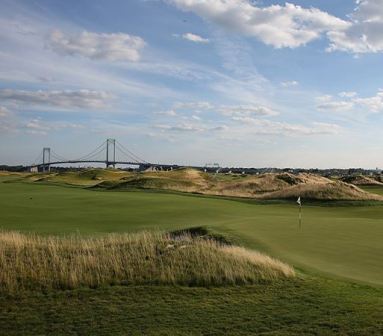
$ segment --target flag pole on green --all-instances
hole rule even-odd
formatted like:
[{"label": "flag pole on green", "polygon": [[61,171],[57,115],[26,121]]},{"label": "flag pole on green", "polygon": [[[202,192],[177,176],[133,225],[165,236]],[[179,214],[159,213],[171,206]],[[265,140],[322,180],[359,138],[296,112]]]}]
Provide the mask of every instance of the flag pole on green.
[{"label": "flag pole on green", "polygon": [[297,203],[299,206],[299,229],[301,229],[302,223],[302,206],[301,197],[298,197]]}]

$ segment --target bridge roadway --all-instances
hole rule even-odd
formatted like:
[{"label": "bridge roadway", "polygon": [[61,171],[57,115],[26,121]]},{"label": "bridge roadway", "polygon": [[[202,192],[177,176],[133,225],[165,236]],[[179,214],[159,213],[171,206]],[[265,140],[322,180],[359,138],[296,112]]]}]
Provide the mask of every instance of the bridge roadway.
[{"label": "bridge roadway", "polygon": [[61,164],[87,163],[98,163],[105,164],[108,166],[112,166],[117,164],[128,165],[133,165],[143,167],[160,167],[164,168],[179,167],[178,165],[164,164],[160,164],[146,163],[148,162],[142,163],[138,162],[120,161],[115,161],[95,160],[70,160],[66,161],[57,161],[37,164],[25,167],[28,168],[39,167],[43,167]]}]

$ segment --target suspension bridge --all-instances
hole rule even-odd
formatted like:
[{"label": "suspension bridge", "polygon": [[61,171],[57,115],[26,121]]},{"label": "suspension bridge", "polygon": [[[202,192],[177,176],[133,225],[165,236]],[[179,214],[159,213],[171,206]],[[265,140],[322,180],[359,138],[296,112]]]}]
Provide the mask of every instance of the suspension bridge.
[{"label": "suspension bridge", "polygon": [[140,169],[155,168],[167,169],[179,167],[176,165],[150,163],[134,153],[114,139],[108,139],[99,146],[87,154],[78,158],[70,159],[64,157],[56,153],[50,147],[44,147],[32,164],[29,164],[26,168],[32,171],[38,171],[49,172],[51,166],[65,164],[105,164],[107,169],[109,167],[114,167],[117,165],[123,165],[136,166]]}]

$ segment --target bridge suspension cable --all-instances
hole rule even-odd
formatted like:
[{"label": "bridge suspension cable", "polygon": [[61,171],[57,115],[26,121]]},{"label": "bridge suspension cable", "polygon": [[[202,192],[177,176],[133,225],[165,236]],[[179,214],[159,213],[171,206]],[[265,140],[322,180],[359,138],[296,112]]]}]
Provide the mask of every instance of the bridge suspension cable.
[{"label": "bridge suspension cable", "polygon": [[[44,166],[49,168],[50,164],[60,163],[87,162],[95,162],[100,163],[105,162],[107,166],[116,164],[116,162],[131,164],[149,164],[149,163],[114,139],[108,139],[87,154],[75,159],[68,159],[56,153],[48,147],[44,147],[43,151],[40,152],[38,156],[30,166]],[[117,150],[121,158],[117,158],[115,154]],[[100,158],[100,153],[103,156]],[[109,154],[111,154],[111,158]]]},{"label": "bridge suspension cable", "polygon": [[40,151],[39,155],[32,161],[32,165],[41,163],[43,160],[43,151]]},{"label": "bridge suspension cable", "polygon": [[133,159],[134,162],[139,163],[149,163],[143,159],[135,154],[127,148],[122,145],[122,144],[117,141],[116,142],[116,147],[120,152],[126,156],[131,159]]},{"label": "bridge suspension cable", "polygon": [[106,151],[106,146],[105,148],[106,142],[105,140],[104,142],[92,151],[86,155],[76,159],[76,161],[80,161],[87,160],[93,158],[99,154],[105,151]]},{"label": "bridge suspension cable", "polygon": [[51,151],[51,157],[57,160],[58,161],[70,161],[66,158],[65,158],[60,155],[59,155],[52,150]]}]

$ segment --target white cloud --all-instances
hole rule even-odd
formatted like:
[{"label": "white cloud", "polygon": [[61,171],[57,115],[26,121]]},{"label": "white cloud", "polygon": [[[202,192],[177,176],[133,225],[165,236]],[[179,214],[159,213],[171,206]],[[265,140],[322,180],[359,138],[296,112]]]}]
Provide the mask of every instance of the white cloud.
[{"label": "white cloud", "polygon": [[163,131],[168,131],[182,133],[197,133],[215,131],[219,132],[221,131],[225,131],[229,128],[226,125],[212,126],[205,125],[201,123],[191,122],[183,122],[174,125],[170,125],[166,124],[155,125],[154,127]]},{"label": "white cloud", "polygon": [[174,125],[170,125],[164,124],[156,125],[153,127],[163,130],[173,131],[176,132],[201,132],[205,130],[205,128],[201,126],[189,123],[182,123]]},{"label": "white cloud", "polygon": [[184,108],[189,112],[189,108],[199,108],[203,107],[208,111],[217,113],[214,115],[194,115],[186,116],[180,112],[176,114],[177,118],[174,118],[171,123],[157,124],[151,126],[155,129],[160,130],[161,134],[178,134],[197,133],[206,135],[213,131],[222,132],[224,137],[240,137],[250,139],[254,136],[261,135],[280,136],[278,135],[291,136],[322,135],[332,135],[340,133],[342,128],[336,124],[315,122],[307,125],[271,120],[264,117],[268,117],[278,115],[277,112],[267,107],[254,105],[215,105],[205,102],[190,102],[188,103],[177,103],[177,108]]},{"label": "white cloud", "polygon": [[262,116],[274,116],[280,114],[267,106],[259,105],[215,105],[208,102],[200,101],[202,102],[178,102],[173,105],[173,111],[178,110],[185,110],[192,111],[198,113],[204,111],[214,111],[220,114],[227,116],[247,116],[251,115]]},{"label": "white cloud", "polygon": [[[127,72],[124,67],[137,71],[142,62],[119,62],[115,64],[122,69],[117,72],[115,66],[111,67],[103,62],[90,62],[86,57],[62,57],[62,54],[54,53],[50,50],[48,39],[53,27],[58,27],[64,32],[81,31],[79,27],[69,21],[62,21],[55,16],[51,16],[45,13],[23,10],[19,5],[8,3],[11,8],[7,11],[13,14],[7,14],[2,6],[0,13],[0,38],[1,42],[0,61],[0,82],[8,82],[27,83],[29,87],[36,85],[41,88],[42,82],[49,81],[50,87],[71,89],[86,88],[94,90],[106,90],[117,93],[121,96],[136,97],[140,96],[157,99],[159,97],[177,99],[183,98],[179,91],[162,82],[153,83],[142,78],[127,76]],[[154,54],[151,61],[149,60],[150,67],[153,72],[159,68],[158,64],[165,63]],[[18,31],[15,26],[27,27],[35,33],[27,35]],[[197,70],[188,68],[183,71],[197,74]],[[170,64],[162,72],[170,71]],[[183,67],[179,64],[177,70]],[[43,48],[44,44],[48,47]]]},{"label": "white cloud", "polygon": [[281,82],[281,86],[284,87],[293,87],[298,85],[299,83],[296,81],[283,81],[285,82]]},{"label": "white cloud", "polygon": [[140,37],[122,33],[117,33],[109,34],[103,33],[99,34],[85,31],[76,35],[65,34],[57,29],[51,33],[47,42],[48,47],[59,54],[68,55],[80,55],[91,59],[117,61],[130,61],[134,62],[139,61],[141,48],[142,50],[145,45],[144,40]]},{"label": "white cloud", "polygon": [[365,113],[375,113],[383,111],[383,91],[381,88],[374,96],[368,97],[358,97],[357,93],[353,92],[342,92],[337,95],[344,99],[338,99],[332,96],[328,95],[317,98],[318,102],[317,108],[320,110],[325,110],[338,112],[341,111],[349,111],[355,109],[360,109]]},{"label": "white cloud", "polygon": [[80,129],[84,127],[85,126],[75,123],[55,121],[51,122],[44,121],[39,118],[35,118],[25,123],[24,127],[28,133],[38,135],[44,135],[48,134],[49,131],[55,131],[63,129]]},{"label": "white cloud", "polygon": [[172,110],[166,110],[168,111],[163,111],[155,112],[156,115],[161,115],[170,117],[174,117],[178,115],[177,114],[176,111]]},{"label": "white cloud", "polygon": [[36,91],[31,91],[8,89],[2,89],[0,92],[0,99],[5,102],[10,102],[18,105],[31,106],[29,105],[38,106],[51,106],[63,108],[93,108],[98,109],[106,106],[106,102],[114,96],[106,92],[102,91],[83,90],[73,91],[66,90],[60,91],[44,91],[40,90]]},{"label": "white cloud", "polygon": [[355,98],[354,101],[357,105],[358,103],[362,108],[366,108],[371,112],[375,113],[383,111],[383,90],[379,90],[375,96],[363,98]]},{"label": "white cloud", "polygon": [[30,119],[24,119],[18,115],[13,113],[11,114],[9,110],[3,107],[0,107],[0,112],[5,111],[5,114],[0,114],[1,121],[0,124],[0,130],[8,132],[25,132],[30,134],[39,135],[45,135],[52,131],[56,131],[64,129],[82,129],[86,127],[81,124],[73,122],[52,120],[44,120],[39,117],[37,117]]},{"label": "white cloud", "polygon": [[372,53],[383,52],[383,5],[382,0],[356,0],[357,6],[354,12],[350,15],[351,25],[344,30],[333,30],[328,33],[328,37],[330,40],[330,45],[327,51],[344,51],[358,54],[363,53]]},{"label": "white cloud", "polygon": [[201,101],[199,102],[178,102],[174,104],[174,109],[179,110],[177,109],[192,110],[207,110],[213,108],[213,105],[208,102]]},{"label": "white cloud", "polygon": [[340,92],[338,95],[343,98],[352,98],[358,95],[357,94],[357,93],[352,91],[350,92],[343,91],[345,92]]},{"label": "white cloud", "polygon": [[3,106],[0,106],[0,131],[5,132],[11,132],[16,131],[16,123],[14,119],[14,116],[9,109]]},{"label": "white cloud", "polygon": [[315,8],[306,9],[296,5],[288,3],[284,5],[273,5],[266,7],[259,7],[247,0],[167,0],[167,2],[176,6],[181,10],[193,12],[206,20],[214,23],[228,30],[255,37],[264,43],[278,48],[287,47],[294,48],[305,44],[320,37],[324,33],[331,31],[341,31],[349,27],[350,23]]},{"label": "white cloud", "polygon": [[226,125],[219,125],[221,126],[216,126],[209,129],[212,131],[228,131],[230,128]]},{"label": "white cloud", "polygon": [[333,98],[333,96],[329,95],[323,95],[318,97],[315,99],[319,102],[328,102],[332,100]]},{"label": "white cloud", "polygon": [[265,106],[257,105],[234,105],[232,106],[222,106],[217,108],[217,111],[222,114],[228,116],[251,116],[249,115],[258,116],[271,116],[278,115],[278,112],[275,111]]},{"label": "white cloud", "polygon": [[0,118],[3,117],[5,117],[9,115],[9,111],[6,107],[2,106],[0,106]]},{"label": "white cloud", "polygon": [[210,39],[204,38],[196,34],[190,33],[186,33],[182,35],[182,38],[196,43],[207,43],[211,42],[208,40]]},{"label": "white cloud", "polygon": [[256,38],[268,45],[278,48],[286,47],[295,48],[320,38],[322,35],[326,35],[330,43],[326,51],[343,51],[358,54],[383,52],[383,5],[382,0],[355,0],[356,7],[352,14],[348,15],[347,21],[313,7],[306,8],[293,4],[262,6],[248,0],[165,0],[182,10],[193,12],[208,21],[216,24],[226,29]]},{"label": "white cloud", "polygon": [[327,101],[329,102],[324,102],[319,104],[317,107],[320,110],[339,111],[346,111],[350,110],[354,107],[354,103],[350,101]]},{"label": "white cloud", "polygon": [[259,119],[251,117],[235,117],[232,119],[243,124],[250,126],[251,133],[255,134],[264,135],[283,135],[288,136],[311,135],[331,135],[337,134],[341,131],[341,127],[339,125],[333,124],[315,122],[308,126],[299,124],[295,124],[284,122],[272,121],[263,119]]},{"label": "white cloud", "polygon": [[185,114],[185,113],[189,114],[190,113],[198,114],[203,112],[212,110],[215,107],[211,103],[203,101],[195,101],[193,102],[176,102],[173,106],[172,110],[177,111],[181,114],[181,113]]},{"label": "white cloud", "polygon": [[45,131],[49,130],[49,127],[42,125],[40,120],[38,119],[33,119],[26,123],[25,127],[28,129],[40,131]]}]

